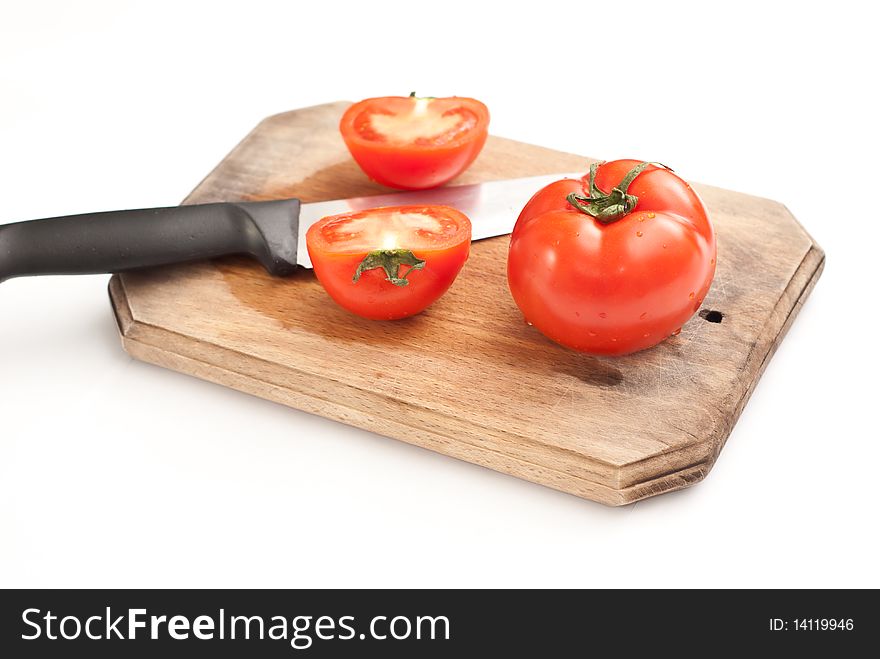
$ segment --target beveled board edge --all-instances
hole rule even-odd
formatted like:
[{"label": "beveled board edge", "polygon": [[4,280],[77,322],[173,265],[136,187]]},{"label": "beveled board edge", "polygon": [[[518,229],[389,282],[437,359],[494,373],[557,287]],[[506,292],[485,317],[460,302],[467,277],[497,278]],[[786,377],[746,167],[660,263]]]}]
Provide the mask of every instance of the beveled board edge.
[{"label": "beveled board edge", "polygon": [[[285,386],[219,365],[225,361],[216,357],[225,350],[217,346],[204,346],[198,356],[182,354],[183,350],[169,351],[165,346],[179,344],[182,338],[164,329],[143,324],[133,318],[121,278],[116,274],[110,279],[109,292],[124,350],[134,358],[350,425],[393,437],[402,441],[587,499],[613,506],[626,505],[645,498],[691,486],[702,480],[710,471],[766,366],[821,274],[824,264],[824,253],[814,241],[773,311],[773,320],[756,341],[744,371],[757,370],[733,403],[735,411],[728,422],[714,428],[706,439],[675,451],[618,467],[605,465],[611,474],[598,472],[590,478],[573,474],[568,470],[533,462],[431,430],[391,420],[387,414],[369,415],[308,391]],[[572,459],[570,453],[561,459]],[[640,479],[644,473],[651,476]]]},{"label": "beveled board edge", "polygon": [[[336,401],[302,390],[282,386],[199,359],[181,354],[180,350],[170,351],[156,344],[175,343],[173,332],[143,324],[133,319],[120,276],[114,274],[109,285],[109,292],[124,350],[133,358],[241,391],[258,397],[384,435],[424,448],[587,499],[614,506],[624,505],[645,497],[686,487],[702,479],[708,471],[702,462],[636,484],[624,489],[618,489],[550,467],[514,457],[484,446],[479,446],[420,427],[407,425],[383,415],[365,416],[362,410],[355,410]],[[152,335],[149,342],[131,337],[141,333]]]}]

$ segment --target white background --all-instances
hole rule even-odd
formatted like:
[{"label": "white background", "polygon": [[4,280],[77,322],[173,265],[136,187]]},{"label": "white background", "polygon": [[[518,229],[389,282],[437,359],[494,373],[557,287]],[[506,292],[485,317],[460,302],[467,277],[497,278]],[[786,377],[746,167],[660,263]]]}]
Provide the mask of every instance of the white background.
[{"label": "white background", "polygon": [[697,3],[409,2],[216,3],[2,2],[0,20],[0,223],[85,211],[177,204],[264,115],[328,101],[389,94],[474,95],[488,104],[495,134],[595,157],[635,157],[671,163],[685,178],[779,199],[787,205],[829,254],[826,272],[776,355],[708,479],[690,490],[612,509],[132,360],[121,350],[106,294],[107,276],[19,279],[0,284],[0,586],[880,586],[876,479],[880,440],[876,422],[878,305],[874,280],[880,236],[876,196],[878,171],[876,18],[861,13],[871,3]]}]

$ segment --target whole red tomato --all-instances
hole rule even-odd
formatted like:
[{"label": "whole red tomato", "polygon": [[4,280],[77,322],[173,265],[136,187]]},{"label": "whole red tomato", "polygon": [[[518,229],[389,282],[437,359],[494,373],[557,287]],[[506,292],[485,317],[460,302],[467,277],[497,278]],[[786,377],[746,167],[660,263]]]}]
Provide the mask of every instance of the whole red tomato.
[{"label": "whole red tomato", "polygon": [[306,244],[316,276],[333,300],[353,313],[369,319],[386,320],[400,319],[420,312],[439,298],[453,282],[470,253],[471,224],[467,217],[455,209],[444,206],[401,206],[376,208],[326,217],[310,227],[306,235]]},{"label": "whole red tomato", "polygon": [[387,97],[367,99],[353,105],[344,113],[340,123],[341,134],[354,159],[370,178],[384,185],[404,189],[422,189],[442,185],[464,171],[479,154],[487,138],[490,113],[484,104],[474,99],[461,97],[439,98],[418,98],[413,95],[409,97]]},{"label": "whole red tomato", "polygon": [[620,160],[592,166],[589,176],[552,183],[537,193],[521,212],[511,238],[508,263],[508,281],[512,296],[528,321],[549,338],[569,348],[596,355],[622,355],[651,347],[677,331],[698,309],[710,286],[715,271],[716,245],[714,232],[703,204],[691,186],[667,168],[633,160]]}]

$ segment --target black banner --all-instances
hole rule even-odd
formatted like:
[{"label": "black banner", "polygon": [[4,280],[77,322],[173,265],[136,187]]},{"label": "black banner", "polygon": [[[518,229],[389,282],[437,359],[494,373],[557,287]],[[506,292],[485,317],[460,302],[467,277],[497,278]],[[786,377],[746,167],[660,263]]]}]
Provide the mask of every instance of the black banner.
[{"label": "black banner", "polygon": [[676,652],[684,647],[738,649],[825,650],[836,655],[878,640],[876,591],[768,591],[632,590],[558,591],[532,590],[500,591],[420,590],[354,591],[210,590],[188,591],[144,590],[35,590],[0,592],[0,656],[15,657],[87,656],[92,657],[152,656],[340,657],[379,654],[383,656],[444,656],[481,649],[537,656],[574,651],[588,655],[610,644],[626,657],[634,651]]}]

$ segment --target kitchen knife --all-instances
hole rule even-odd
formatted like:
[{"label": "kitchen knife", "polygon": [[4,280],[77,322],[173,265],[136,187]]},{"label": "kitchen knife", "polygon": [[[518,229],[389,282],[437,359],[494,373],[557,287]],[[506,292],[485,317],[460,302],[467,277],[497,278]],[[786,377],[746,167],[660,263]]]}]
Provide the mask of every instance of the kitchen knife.
[{"label": "kitchen knife", "polygon": [[102,212],[51,218],[0,225],[0,282],[13,277],[36,275],[105,273],[205,259],[232,254],[246,254],[258,260],[271,275],[289,275],[298,266],[310,268],[311,264],[306,247],[305,233],[312,224],[329,215],[383,206],[416,205],[449,205],[461,211],[472,220],[472,239],[477,240],[510,233],[522,206],[544,185],[564,177],[577,178],[579,174],[554,174],[540,176],[303,204],[294,199],[253,202],[230,202],[147,209]]}]

